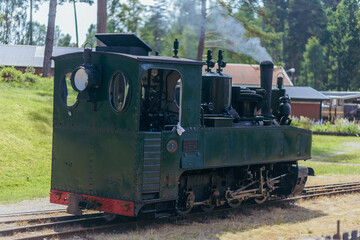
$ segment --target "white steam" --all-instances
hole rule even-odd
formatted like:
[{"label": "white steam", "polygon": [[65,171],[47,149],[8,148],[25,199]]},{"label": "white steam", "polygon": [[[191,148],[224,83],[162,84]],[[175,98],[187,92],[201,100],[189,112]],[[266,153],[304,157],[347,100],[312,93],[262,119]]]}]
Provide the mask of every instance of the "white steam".
[{"label": "white steam", "polygon": [[240,52],[253,58],[258,62],[267,61],[272,61],[271,56],[267,52],[265,48],[261,46],[260,39],[253,37],[246,37],[246,30],[241,22],[240,22],[235,18],[226,14],[222,8],[213,8],[208,17],[207,32],[211,31],[216,32],[216,36],[221,36],[221,39],[218,39],[210,45],[218,47],[225,49],[235,52]]}]

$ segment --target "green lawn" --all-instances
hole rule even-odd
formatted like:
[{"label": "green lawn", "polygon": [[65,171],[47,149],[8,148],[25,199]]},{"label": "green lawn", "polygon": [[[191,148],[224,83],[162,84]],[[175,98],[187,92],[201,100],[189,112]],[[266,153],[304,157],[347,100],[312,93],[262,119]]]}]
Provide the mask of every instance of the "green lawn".
[{"label": "green lawn", "polygon": [[360,138],[358,137],[324,136],[326,135],[313,135],[312,156],[312,160],[308,161],[299,161],[300,165],[314,168],[316,175],[360,175]]},{"label": "green lawn", "polygon": [[315,172],[315,175],[360,175],[360,165],[344,164],[335,163],[331,163],[312,161],[301,161],[300,160],[299,165],[313,168]]},{"label": "green lawn", "polygon": [[317,135],[313,135],[313,150],[312,152],[313,156],[313,160],[317,161],[336,162],[356,163],[360,164],[360,137],[351,137],[333,136]]},{"label": "green lawn", "polygon": [[0,163],[1,167],[0,176],[0,203],[5,203],[48,196],[50,187],[51,148],[52,140],[52,80],[46,78],[46,82],[39,83],[35,86],[29,86],[26,88],[16,88],[0,82]]}]

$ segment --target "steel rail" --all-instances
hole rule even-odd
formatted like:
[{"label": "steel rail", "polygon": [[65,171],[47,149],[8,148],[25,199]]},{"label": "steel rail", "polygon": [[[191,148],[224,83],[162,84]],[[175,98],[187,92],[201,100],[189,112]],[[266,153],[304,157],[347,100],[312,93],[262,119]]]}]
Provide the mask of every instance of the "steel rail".
[{"label": "steel rail", "polygon": [[[22,240],[27,239],[32,240],[58,238],[64,238],[76,235],[82,237],[89,233],[94,233],[106,230],[117,229],[118,231],[122,229],[128,229],[136,226],[157,223],[157,224],[165,222],[174,222],[198,217],[222,215],[222,216],[242,210],[252,206],[256,206],[258,207],[285,202],[290,202],[295,200],[340,194],[344,194],[356,192],[360,192],[360,182],[355,182],[353,183],[334,184],[324,185],[319,185],[306,187],[303,195],[282,199],[272,199],[260,205],[247,203],[242,205],[238,208],[225,208],[221,207],[210,212],[196,212],[183,216],[174,216],[158,219],[143,220],[135,218],[127,218],[129,221],[122,221],[118,223],[109,223],[98,226],[88,227],[73,229],[69,231],[57,232],[34,236],[28,236],[23,238],[19,238],[16,240]],[[52,226],[57,226],[54,222]],[[98,220],[94,219],[95,223]],[[98,217],[99,220],[102,217]]]},{"label": "steel rail", "polygon": [[332,187],[343,186],[356,185],[360,185],[360,182],[349,182],[347,183],[340,183],[332,184],[316,185],[307,186],[303,189],[305,190],[307,189],[320,188],[327,188]]},{"label": "steel rail", "polygon": [[[0,221],[0,224],[5,224],[3,225],[9,224],[25,222],[29,224],[43,223],[54,222],[62,221],[73,220],[81,218],[85,218],[99,216],[103,216],[103,213],[95,213],[93,214],[86,214],[81,216],[71,215],[60,216],[50,217],[30,218],[26,219],[28,218],[18,220],[14,220]],[[1,229],[0,231],[0,236],[1,234]]]},{"label": "steel rail", "polygon": [[57,209],[53,209],[51,210],[46,210],[36,211],[22,212],[18,212],[6,214],[0,214],[0,218],[9,217],[21,216],[32,215],[46,214],[57,213],[64,213],[67,211],[65,210]]},{"label": "steel rail", "polygon": [[325,189],[319,189],[308,191],[307,190],[306,195],[310,195],[316,193],[328,193],[340,191],[350,190],[354,191],[360,189],[360,186],[352,186],[350,187],[337,188]]},{"label": "steel rail", "polygon": [[[18,233],[29,232],[33,232],[41,230],[48,228],[55,227],[66,226],[70,225],[88,223],[93,222],[99,219],[103,219],[103,216],[89,216],[87,217],[78,218],[67,220],[62,220],[54,222],[31,225],[21,227],[17,227],[3,230],[0,230],[0,236],[11,236]],[[20,222],[22,221],[17,221]]]},{"label": "steel rail", "polygon": [[305,196],[315,195],[322,194],[327,195],[337,193],[351,192],[358,191],[360,190],[360,183],[356,183],[358,182],[354,183],[336,184],[327,185],[323,185],[306,187],[304,190],[306,194]]}]

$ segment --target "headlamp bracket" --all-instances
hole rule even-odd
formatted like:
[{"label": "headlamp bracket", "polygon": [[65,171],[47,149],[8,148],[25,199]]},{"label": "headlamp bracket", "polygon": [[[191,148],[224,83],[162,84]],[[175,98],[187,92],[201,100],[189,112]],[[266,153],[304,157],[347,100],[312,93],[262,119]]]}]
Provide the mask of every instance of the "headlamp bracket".
[{"label": "headlamp bracket", "polygon": [[[91,48],[85,48],[83,53],[84,63],[78,67],[72,72],[71,79],[71,84],[74,90],[78,92],[77,100],[85,100],[90,102],[94,102],[97,100],[98,90],[101,84],[101,65],[95,65],[90,63],[91,60],[92,50]],[[78,88],[80,85],[80,89]]]}]

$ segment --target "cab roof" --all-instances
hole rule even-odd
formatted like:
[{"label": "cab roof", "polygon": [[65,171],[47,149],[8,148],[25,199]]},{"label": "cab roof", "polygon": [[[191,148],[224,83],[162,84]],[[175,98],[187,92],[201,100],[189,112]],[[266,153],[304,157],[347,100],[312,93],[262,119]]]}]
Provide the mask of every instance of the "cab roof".
[{"label": "cab roof", "polygon": [[[143,56],[128,54],[112,52],[95,51],[94,50],[92,54],[98,55],[96,54],[113,55],[120,56],[134,60],[138,62],[159,63],[169,63],[169,64],[173,63],[178,64],[199,65],[203,65],[206,63],[199,61],[197,61],[189,59],[176,57],[156,56]],[[71,53],[58,56],[54,57],[51,58],[56,61],[59,60],[63,60],[84,54],[81,52],[77,52],[75,53]]]}]

